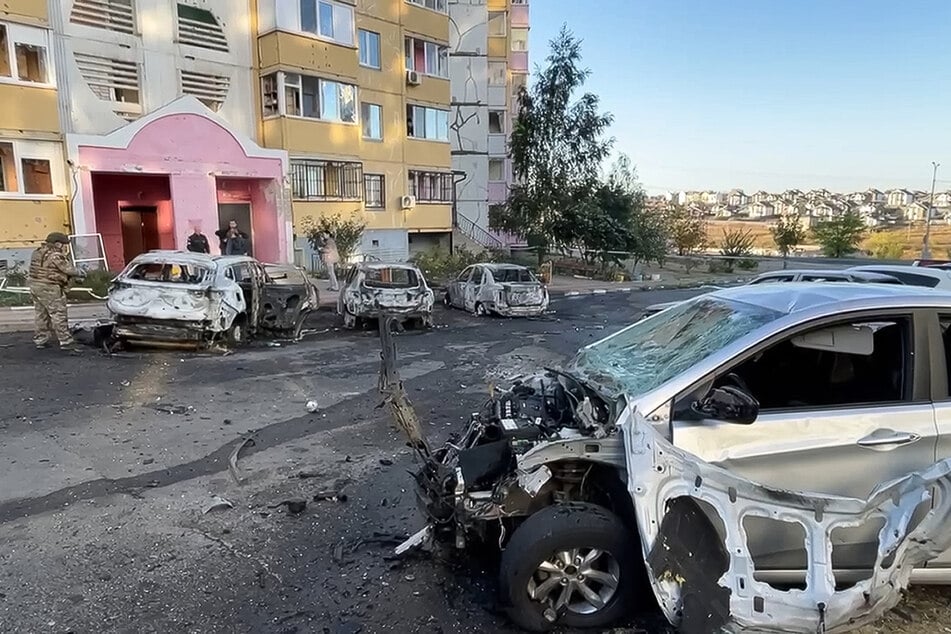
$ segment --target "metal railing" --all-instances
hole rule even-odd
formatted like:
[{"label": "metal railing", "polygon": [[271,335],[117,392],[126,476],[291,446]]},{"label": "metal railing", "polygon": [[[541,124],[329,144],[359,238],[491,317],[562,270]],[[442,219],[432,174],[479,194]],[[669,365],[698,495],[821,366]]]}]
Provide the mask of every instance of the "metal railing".
[{"label": "metal railing", "polygon": [[455,220],[457,228],[466,236],[481,246],[490,249],[502,249],[505,245],[501,240],[462,214],[457,212]]}]

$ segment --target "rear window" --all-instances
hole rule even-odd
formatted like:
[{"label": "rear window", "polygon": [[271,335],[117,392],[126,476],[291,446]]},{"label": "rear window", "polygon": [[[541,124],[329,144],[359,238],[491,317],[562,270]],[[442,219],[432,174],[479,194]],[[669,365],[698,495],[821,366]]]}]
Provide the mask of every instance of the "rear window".
[{"label": "rear window", "polygon": [[363,285],[373,288],[411,288],[419,286],[419,279],[415,271],[411,269],[401,268],[373,268],[365,270]]},{"label": "rear window", "polygon": [[870,271],[873,272],[888,275],[898,279],[905,284],[933,288],[939,284],[940,278],[901,271],[902,272],[890,271]]},{"label": "rear window", "polygon": [[493,271],[493,277],[496,282],[505,283],[534,282],[535,278],[529,270],[516,268],[502,268]]},{"label": "rear window", "polygon": [[849,279],[843,276],[827,275],[802,275],[802,281],[815,282],[845,282]]},{"label": "rear window", "polygon": [[291,267],[277,267],[267,266],[265,269],[272,282],[278,285],[302,285],[306,283],[306,279],[299,269]]},{"label": "rear window", "polygon": [[195,284],[204,282],[210,276],[207,268],[191,264],[162,263],[158,262],[148,262],[134,266],[127,274],[128,278],[135,280],[170,283]]}]

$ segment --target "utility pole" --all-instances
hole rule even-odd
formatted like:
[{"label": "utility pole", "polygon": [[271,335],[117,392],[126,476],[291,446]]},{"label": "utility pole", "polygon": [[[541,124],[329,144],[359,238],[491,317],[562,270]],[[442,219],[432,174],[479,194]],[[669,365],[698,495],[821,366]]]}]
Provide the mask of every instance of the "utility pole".
[{"label": "utility pole", "polygon": [[933,176],[929,206],[926,213],[926,222],[921,259],[925,260],[930,258],[930,237],[931,219],[934,207],[934,203],[936,176],[937,170],[940,164],[932,160],[933,172]]}]

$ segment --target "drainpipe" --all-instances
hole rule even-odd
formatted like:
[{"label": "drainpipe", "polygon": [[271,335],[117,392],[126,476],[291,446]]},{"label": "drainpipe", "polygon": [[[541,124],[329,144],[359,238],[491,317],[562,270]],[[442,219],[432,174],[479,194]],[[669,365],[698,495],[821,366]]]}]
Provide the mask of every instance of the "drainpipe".
[{"label": "drainpipe", "polygon": [[452,217],[451,228],[449,238],[450,253],[454,253],[454,243],[453,236],[454,230],[457,226],[458,214],[457,185],[467,179],[467,172],[460,170],[452,170],[453,179],[452,202]]}]

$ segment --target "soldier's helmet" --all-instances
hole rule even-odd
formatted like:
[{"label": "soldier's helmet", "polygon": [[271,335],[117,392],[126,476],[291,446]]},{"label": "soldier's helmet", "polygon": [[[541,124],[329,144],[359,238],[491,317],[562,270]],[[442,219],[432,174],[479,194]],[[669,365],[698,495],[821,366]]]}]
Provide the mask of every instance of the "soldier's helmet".
[{"label": "soldier's helmet", "polygon": [[58,243],[66,245],[70,244],[69,243],[69,238],[65,234],[58,232],[52,232],[46,237],[46,242],[52,244]]}]

